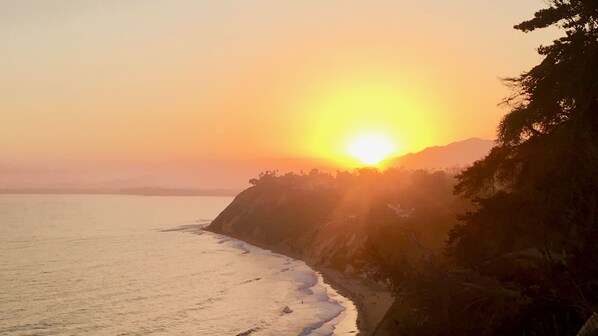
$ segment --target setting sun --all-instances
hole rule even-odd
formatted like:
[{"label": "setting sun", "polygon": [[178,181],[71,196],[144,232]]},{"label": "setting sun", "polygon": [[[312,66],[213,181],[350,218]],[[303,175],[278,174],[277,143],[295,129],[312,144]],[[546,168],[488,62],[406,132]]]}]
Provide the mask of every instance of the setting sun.
[{"label": "setting sun", "polygon": [[363,163],[369,165],[375,165],[387,158],[395,152],[395,146],[384,136],[377,134],[366,134],[359,137],[350,142],[347,148],[348,153]]}]

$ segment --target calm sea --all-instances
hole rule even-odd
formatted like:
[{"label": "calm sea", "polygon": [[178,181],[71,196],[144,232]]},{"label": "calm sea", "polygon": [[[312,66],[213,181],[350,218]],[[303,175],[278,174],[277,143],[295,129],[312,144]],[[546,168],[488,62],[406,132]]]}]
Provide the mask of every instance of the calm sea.
[{"label": "calm sea", "polygon": [[165,197],[94,195],[0,195],[0,335],[235,335],[243,333],[254,335],[310,335],[349,334],[355,331],[356,311],[354,305],[323,282],[320,276],[301,262],[221,236],[198,230],[198,224],[213,218],[233,200],[227,197]]}]

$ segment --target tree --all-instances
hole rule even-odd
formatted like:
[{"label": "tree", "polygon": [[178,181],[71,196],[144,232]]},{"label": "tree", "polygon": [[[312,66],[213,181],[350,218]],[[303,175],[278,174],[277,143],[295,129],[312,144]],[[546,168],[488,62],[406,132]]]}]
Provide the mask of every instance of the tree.
[{"label": "tree", "polygon": [[515,29],[527,32],[557,25],[565,34],[548,46],[539,46],[538,51],[543,57],[541,63],[517,77],[506,79],[514,94],[503,101],[510,109],[499,124],[497,146],[485,157],[460,174],[455,193],[474,200],[479,205],[477,210],[462,216],[463,222],[451,232],[448,250],[459,264],[496,278],[504,284],[521,289],[524,297],[519,316],[522,322],[512,330],[532,328],[525,333],[541,332],[546,334],[571,333],[597,309],[598,297],[598,130],[598,0],[550,0],[547,8],[536,12],[534,18],[516,25]]}]

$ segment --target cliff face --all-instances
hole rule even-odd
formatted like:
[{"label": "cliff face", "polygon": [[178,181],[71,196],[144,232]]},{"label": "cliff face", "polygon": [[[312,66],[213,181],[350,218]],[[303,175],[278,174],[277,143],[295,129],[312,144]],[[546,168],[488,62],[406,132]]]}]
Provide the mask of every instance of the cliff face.
[{"label": "cliff face", "polygon": [[240,193],[234,200],[211,224],[207,229],[253,242],[257,245],[285,253],[292,253],[319,265],[332,267],[340,271],[351,270],[367,271],[371,269],[393,266],[403,262],[406,255],[413,254],[421,255],[424,249],[442,247],[447,237],[447,231],[456,223],[455,214],[464,210],[463,205],[451,194],[455,178],[443,172],[389,170],[382,173],[365,169],[354,173],[340,173],[335,177],[315,171],[307,175],[284,175],[266,174],[252,181],[254,186]]},{"label": "cliff face", "polygon": [[[346,196],[340,196],[339,191],[323,187],[267,185],[257,185],[242,192],[211,224],[207,229],[254,243],[259,246],[269,248],[275,251],[299,256],[300,258],[325,267],[331,267],[339,271],[351,273],[364,266],[363,258],[365,243],[368,238],[366,227],[363,205],[356,205],[357,200],[348,200]],[[357,197],[362,201],[364,197]]]}]

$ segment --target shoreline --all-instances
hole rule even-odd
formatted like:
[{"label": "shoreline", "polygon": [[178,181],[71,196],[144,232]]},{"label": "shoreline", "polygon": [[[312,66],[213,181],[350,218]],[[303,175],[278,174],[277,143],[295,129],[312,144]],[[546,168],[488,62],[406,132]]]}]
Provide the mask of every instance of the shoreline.
[{"label": "shoreline", "polygon": [[318,266],[299,258],[315,271],[321,274],[325,282],[343,296],[352,301],[358,311],[357,324],[359,331],[359,335],[372,335],[378,325],[381,321],[392,304],[393,300],[390,290],[382,288],[384,286],[371,283],[364,283],[363,279],[348,276],[336,270],[329,268]]},{"label": "shoreline", "polygon": [[330,286],[341,295],[351,301],[357,309],[357,320],[358,334],[363,336],[372,335],[378,325],[394,301],[390,290],[386,289],[382,285],[371,282],[357,276],[350,276],[331,268],[321,266],[299,254],[291,252],[275,246],[270,246],[254,240],[211,230],[209,228],[209,223],[202,225],[200,229],[213,233],[219,234],[242,241],[251,245],[271,251],[303,262],[313,270],[321,275],[325,283]]}]

